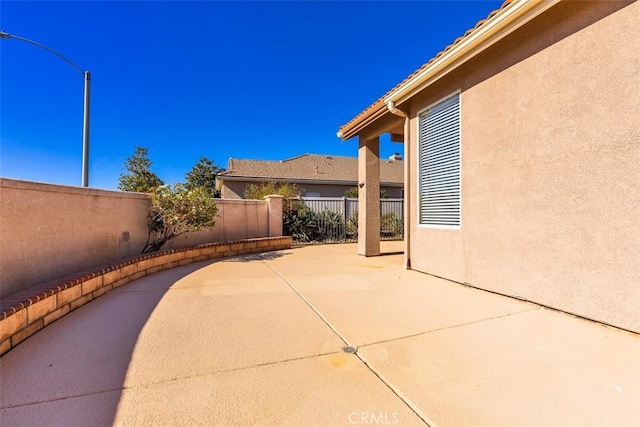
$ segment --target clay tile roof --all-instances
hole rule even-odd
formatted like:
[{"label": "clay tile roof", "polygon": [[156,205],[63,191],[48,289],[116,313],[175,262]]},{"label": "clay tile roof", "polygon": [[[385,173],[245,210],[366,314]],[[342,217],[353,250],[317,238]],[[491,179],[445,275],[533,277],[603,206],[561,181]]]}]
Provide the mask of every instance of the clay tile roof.
[{"label": "clay tile roof", "polygon": [[351,120],[339,128],[341,131],[350,127],[369,113],[384,108],[384,99],[390,95],[400,87],[410,80],[434,61],[444,54],[454,46],[463,40],[489,20],[500,11],[504,9],[511,4],[515,0],[505,0],[499,9],[497,9],[490,12],[487,18],[478,21],[474,27],[468,30],[461,36],[455,39],[454,42],[446,47],[432,58],[387,92],[372,104],[357,115]]},{"label": "clay tile roof", "polygon": [[[250,160],[240,159],[229,159],[228,170],[218,175],[219,179],[231,178],[261,178],[265,180],[286,180],[299,181],[303,180],[324,181],[341,181],[358,182],[358,157],[337,156],[310,154],[304,154],[299,156],[279,161]],[[381,182],[389,184],[402,184],[404,175],[403,161],[381,160],[380,170]]]}]

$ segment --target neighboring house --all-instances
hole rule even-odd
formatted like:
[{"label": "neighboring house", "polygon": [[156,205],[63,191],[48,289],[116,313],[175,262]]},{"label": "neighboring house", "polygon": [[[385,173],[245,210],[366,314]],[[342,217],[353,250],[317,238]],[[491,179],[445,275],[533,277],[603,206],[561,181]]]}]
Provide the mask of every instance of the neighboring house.
[{"label": "neighboring house", "polygon": [[605,1],[509,0],[340,129],[338,135],[344,140],[359,137],[360,181],[365,186],[360,198],[359,253],[369,256],[380,254],[377,206],[379,176],[375,168],[380,134],[390,133],[393,140],[405,142],[405,256],[407,267],[461,283],[526,300],[640,333],[640,3],[633,1]]},{"label": "neighboring house", "polygon": [[[244,197],[246,185],[271,182],[296,184],[304,197],[342,197],[348,188],[356,187],[358,183],[358,158],[353,157],[304,154],[299,156],[279,161],[247,160],[230,158],[227,170],[217,175],[217,186],[221,191],[222,198],[232,198],[239,199]],[[381,184],[390,198],[401,198],[403,194],[403,182],[404,166],[400,155],[395,155],[386,160],[378,160]]]}]

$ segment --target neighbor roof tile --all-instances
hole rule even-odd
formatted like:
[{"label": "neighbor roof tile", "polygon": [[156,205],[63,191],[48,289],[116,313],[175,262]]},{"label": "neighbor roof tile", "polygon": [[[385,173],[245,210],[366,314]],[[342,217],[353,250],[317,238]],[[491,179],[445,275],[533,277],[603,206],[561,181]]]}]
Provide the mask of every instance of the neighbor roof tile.
[{"label": "neighbor roof tile", "polygon": [[[228,171],[219,174],[220,180],[229,177],[265,178],[265,180],[276,179],[336,181],[347,181],[358,182],[358,159],[354,157],[309,154],[305,154],[288,159],[277,161],[229,159]],[[380,181],[386,183],[392,183],[403,184],[404,168],[402,161],[381,160],[380,173]]]}]

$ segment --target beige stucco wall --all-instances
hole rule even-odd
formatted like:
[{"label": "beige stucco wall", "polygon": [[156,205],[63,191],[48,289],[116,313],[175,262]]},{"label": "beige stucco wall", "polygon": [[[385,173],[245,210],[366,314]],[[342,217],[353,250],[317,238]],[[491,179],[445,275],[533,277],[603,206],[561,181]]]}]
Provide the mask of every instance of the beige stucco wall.
[{"label": "beige stucco wall", "polygon": [[253,200],[228,200],[220,199],[215,201],[219,211],[215,227],[210,230],[204,230],[194,233],[188,233],[168,242],[163,249],[178,248],[213,242],[231,241],[252,238],[269,237],[269,210],[267,201]]},{"label": "beige stucco wall", "polygon": [[[410,164],[411,268],[482,288],[523,298],[640,333],[640,162],[640,3],[606,2],[563,2],[410,101],[412,159]],[[420,110],[457,90],[461,90],[462,174],[462,225],[460,231],[417,227],[416,142],[417,115]]]},{"label": "beige stucco wall", "polygon": [[[357,186],[354,182],[354,185],[339,185],[305,184],[296,184],[301,191],[303,197],[310,193],[320,193],[320,197],[343,197],[345,192],[350,188]],[[224,199],[240,199],[244,197],[245,187],[251,182],[224,181],[221,187],[221,194]],[[391,187],[382,185],[381,187],[385,189],[389,198],[402,198],[403,194],[403,187]]]},{"label": "beige stucco wall", "polygon": [[[147,239],[147,217],[148,197],[142,194],[55,185],[0,178],[0,298],[36,284],[130,256],[139,254]],[[268,202],[252,200],[217,200],[218,218],[215,228],[177,237],[166,244],[163,249],[179,248],[211,242],[236,240],[269,236]]]}]

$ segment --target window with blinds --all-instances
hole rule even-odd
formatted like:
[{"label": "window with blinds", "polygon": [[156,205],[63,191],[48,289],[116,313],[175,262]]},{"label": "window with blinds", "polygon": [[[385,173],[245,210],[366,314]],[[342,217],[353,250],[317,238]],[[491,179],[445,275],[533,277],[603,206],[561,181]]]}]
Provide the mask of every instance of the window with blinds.
[{"label": "window with blinds", "polygon": [[419,224],[447,228],[459,228],[461,221],[461,199],[460,176],[461,169],[460,154],[460,107],[459,102],[460,94],[456,94],[430,107],[419,116]]}]

